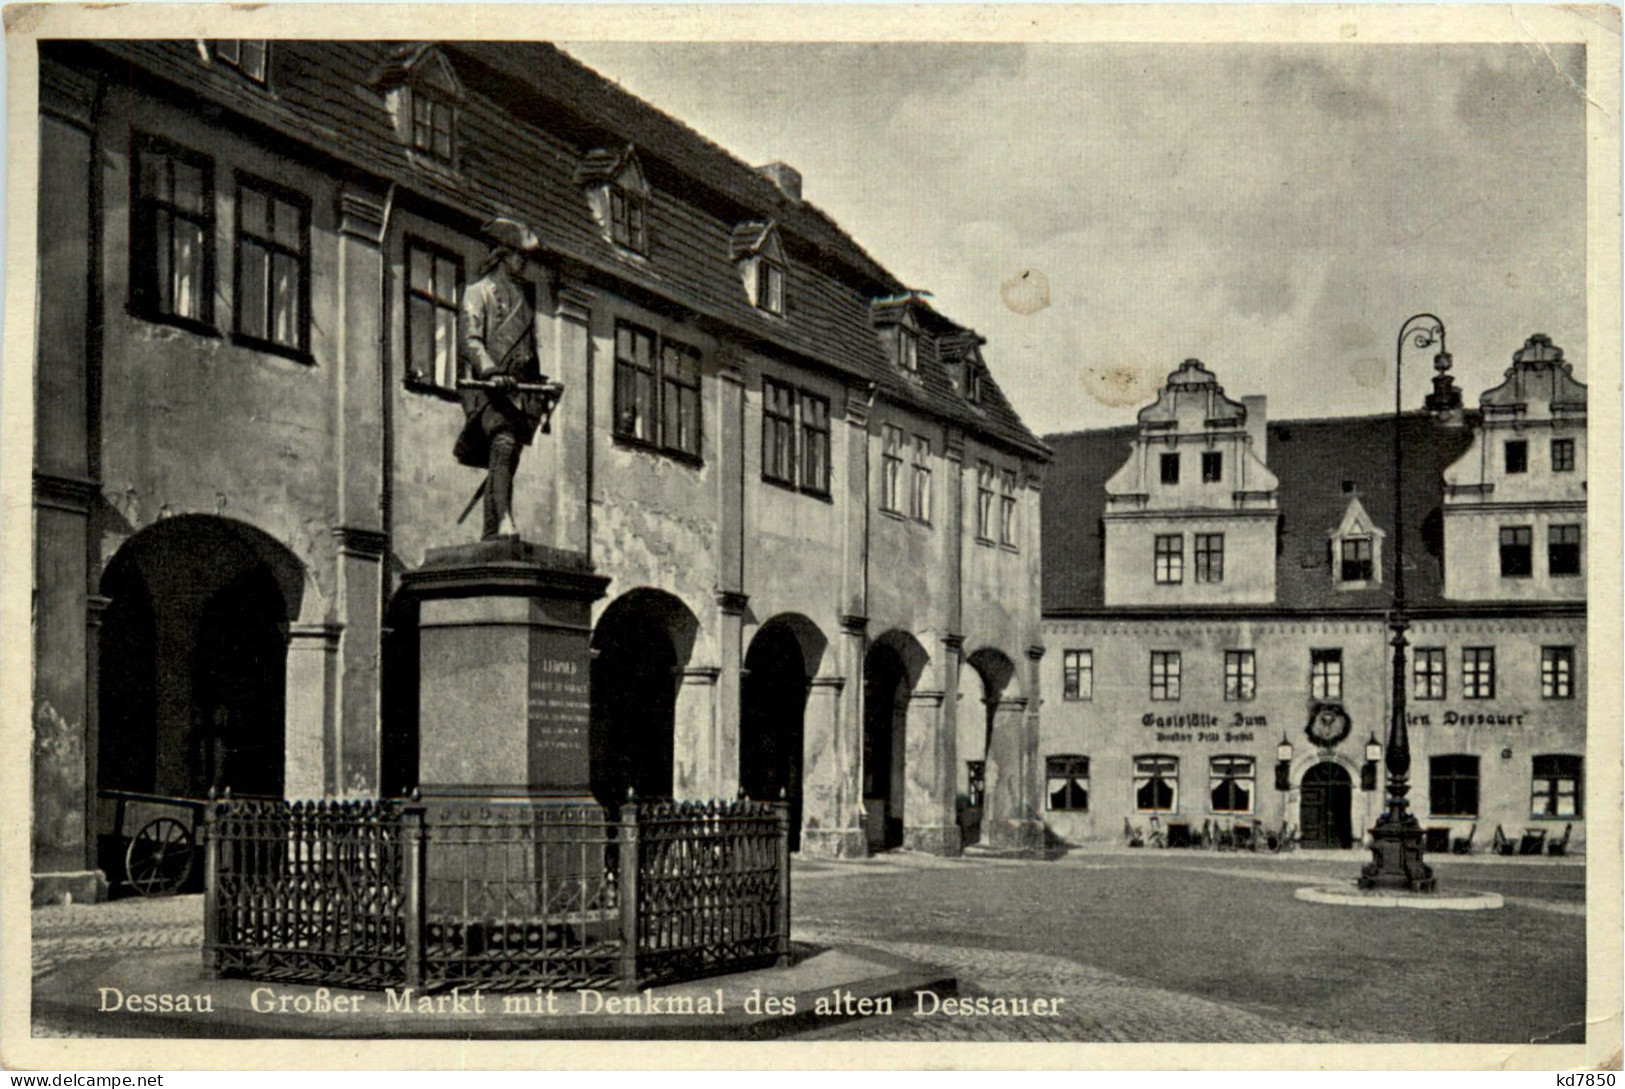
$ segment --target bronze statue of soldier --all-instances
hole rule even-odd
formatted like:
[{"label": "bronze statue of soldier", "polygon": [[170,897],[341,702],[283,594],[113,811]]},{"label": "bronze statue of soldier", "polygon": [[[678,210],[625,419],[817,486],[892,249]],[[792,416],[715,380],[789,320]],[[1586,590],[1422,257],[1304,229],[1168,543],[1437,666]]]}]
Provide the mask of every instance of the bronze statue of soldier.
[{"label": "bronze statue of soldier", "polygon": [[[453,451],[460,464],[485,469],[483,540],[518,535],[512,513],[513,482],[523,446],[530,444],[539,426],[544,432],[561,387],[547,382],[539,370],[533,328],[534,314],[522,279],[528,255],[538,244],[530,229],[514,220],[498,218],[485,226],[494,243],[475,280],[465,291],[460,314],[460,362],[464,372],[459,388],[466,421]],[[463,514],[465,518],[480,497],[478,492]]]}]

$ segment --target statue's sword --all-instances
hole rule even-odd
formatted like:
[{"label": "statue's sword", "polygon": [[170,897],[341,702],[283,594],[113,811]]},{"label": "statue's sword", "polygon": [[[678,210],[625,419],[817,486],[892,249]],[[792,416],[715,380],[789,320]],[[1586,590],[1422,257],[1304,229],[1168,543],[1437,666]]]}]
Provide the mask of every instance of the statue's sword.
[{"label": "statue's sword", "polygon": [[[564,386],[557,382],[518,382],[510,386],[488,379],[463,379],[458,381],[457,388],[495,392],[505,392],[540,395],[543,400],[543,411],[539,429],[542,434],[550,433],[551,417],[564,391]],[[482,480],[458,519],[456,524],[461,525],[481,501],[489,485],[489,474]]]}]

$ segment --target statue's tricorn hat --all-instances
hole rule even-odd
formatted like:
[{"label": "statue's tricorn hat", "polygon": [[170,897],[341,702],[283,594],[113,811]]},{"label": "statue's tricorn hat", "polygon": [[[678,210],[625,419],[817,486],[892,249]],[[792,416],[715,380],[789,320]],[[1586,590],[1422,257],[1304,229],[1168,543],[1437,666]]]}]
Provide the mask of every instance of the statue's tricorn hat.
[{"label": "statue's tricorn hat", "polygon": [[494,247],[503,248],[522,253],[532,252],[539,248],[540,242],[533,230],[522,222],[506,217],[497,217],[485,224],[483,231],[491,240]]}]

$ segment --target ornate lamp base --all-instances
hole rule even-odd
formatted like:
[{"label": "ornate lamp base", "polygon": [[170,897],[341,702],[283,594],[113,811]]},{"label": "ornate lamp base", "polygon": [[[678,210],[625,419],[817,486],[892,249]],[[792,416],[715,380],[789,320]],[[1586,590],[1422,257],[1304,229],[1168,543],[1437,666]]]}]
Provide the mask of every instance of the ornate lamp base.
[{"label": "ornate lamp base", "polygon": [[1357,885],[1362,889],[1407,889],[1414,892],[1430,893],[1436,891],[1436,881],[1431,867],[1423,861],[1424,831],[1414,817],[1407,817],[1403,822],[1391,822],[1384,817],[1371,831],[1373,860],[1362,868]]}]

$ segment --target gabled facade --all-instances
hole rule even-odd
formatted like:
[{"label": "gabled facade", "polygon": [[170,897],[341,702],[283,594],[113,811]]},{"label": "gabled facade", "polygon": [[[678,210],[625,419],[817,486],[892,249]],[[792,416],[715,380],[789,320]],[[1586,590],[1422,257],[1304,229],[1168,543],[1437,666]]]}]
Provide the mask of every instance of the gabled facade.
[{"label": "gabled facade", "polygon": [[114,870],[111,789],[195,797],[215,785],[297,797],[408,790],[416,783],[416,605],[399,581],[433,547],[472,539],[458,519],[481,476],[455,463],[458,303],[490,251],[480,225],[500,215],[530,228],[538,250],[524,276],[541,370],[566,386],[550,432],[523,453],[514,512],[526,540],[584,554],[612,585],[594,615],[594,781],[603,796],[790,797],[802,849],[845,856],[899,843],[952,854],[978,822],[993,842],[1029,843],[1037,836],[1038,488],[1049,453],[1013,413],[985,364],[975,400],[948,373],[938,342],[975,336],[912,294],[913,368],[887,352],[889,300],[911,294],[801,194],[798,176],[781,164],[759,172],[545,44],[274,41],[237,49],[261,80],[192,41],[48,42],[41,55],[41,167],[57,199],[41,203],[37,406],[36,871],[72,875]]},{"label": "gabled facade", "polygon": [[[1307,847],[1356,845],[1382,808],[1383,768],[1365,755],[1386,737],[1392,688],[1388,617],[1393,602],[1396,544],[1402,536],[1410,628],[1406,684],[1412,755],[1410,802],[1439,852],[1455,838],[1486,849],[1497,828],[1516,841],[1526,830],[1576,845],[1585,838],[1585,606],[1583,577],[1549,576],[1550,556],[1534,555],[1531,572],[1498,577],[1498,530],[1539,523],[1543,550],[1551,523],[1584,525],[1583,392],[1546,338],[1536,337],[1519,352],[1506,383],[1484,394],[1480,413],[1464,413],[1444,373],[1423,411],[1392,416],[1265,422],[1263,398],[1227,399],[1208,368],[1185,362],[1133,427],[1054,436],[1044,515],[1045,708],[1040,745],[1046,776],[1046,827],[1064,842],[1122,841],[1127,827],[1148,835],[1154,823],[1177,839],[1242,829],[1295,830]],[[1528,461],[1505,473],[1507,441],[1528,443]],[[1558,570],[1579,566],[1582,558],[1558,539]],[[1406,462],[1397,496],[1392,457],[1397,438]],[[1212,452],[1223,456],[1203,475],[1199,459]]]},{"label": "gabled facade", "polygon": [[1270,557],[1276,534],[1276,479],[1254,452],[1246,405],[1227,398],[1211,372],[1192,358],[1170,375],[1156,402],[1141,410],[1132,455],[1106,483],[1105,539],[1108,605],[1177,605],[1270,602],[1275,596],[1274,567]]},{"label": "gabled facade", "polygon": [[1584,558],[1586,491],[1586,387],[1572,378],[1572,368],[1548,336],[1536,334],[1515,355],[1502,383],[1481,395],[1479,427],[1473,445],[1445,472],[1444,545],[1454,562],[1446,567],[1446,596],[1462,601],[1583,601],[1585,597]]}]

